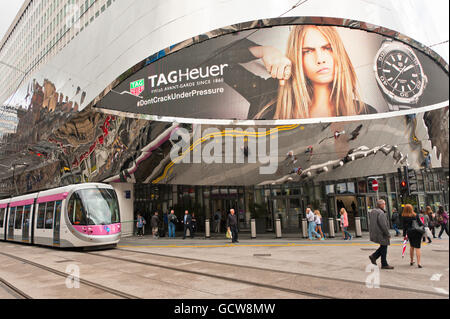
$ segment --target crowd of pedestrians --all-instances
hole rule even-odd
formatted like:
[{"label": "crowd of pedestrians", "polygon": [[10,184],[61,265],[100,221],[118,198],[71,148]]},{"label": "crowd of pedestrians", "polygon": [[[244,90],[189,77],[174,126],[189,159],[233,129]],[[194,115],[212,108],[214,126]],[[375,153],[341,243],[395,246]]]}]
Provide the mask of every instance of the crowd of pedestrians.
[{"label": "crowd of pedestrians", "polygon": [[[392,228],[395,232],[395,236],[400,236],[402,228],[404,241],[410,243],[410,265],[415,264],[414,257],[415,252],[418,267],[422,269],[421,258],[421,242],[427,240],[430,245],[435,238],[440,239],[444,231],[449,236],[448,214],[441,205],[435,213],[430,206],[416,213],[412,205],[408,204],[403,207],[401,213],[394,208],[391,215]],[[371,263],[376,265],[377,258],[381,258],[381,269],[393,269],[394,267],[388,264],[387,257],[388,246],[390,245],[389,219],[386,210],[386,204],[384,200],[379,200],[376,207],[368,212],[368,220],[370,240],[380,245],[376,252],[369,256]],[[190,214],[188,210],[184,211],[184,216],[179,220],[173,209],[168,213],[164,213],[161,220],[158,212],[154,212],[150,222],[153,238],[157,239],[164,236],[167,228],[169,238],[175,238],[175,229],[178,224],[183,225],[183,240],[187,237],[187,231],[193,239],[197,230],[197,220],[194,213]],[[239,221],[234,209],[230,209],[225,218],[219,209],[213,214],[213,231],[219,233],[224,227],[232,243],[238,243]],[[305,212],[307,223],[308,240],[326,240],[322,227],[322,217],[319,210],[313,210],[308,206]],[[352,240],[352,236],[348,230],[349,224],[349,218],[346,210],[343,206],[339,211],[339,224],[342,231],[343,240]],[[137,237],[143,237],[146,220],[142,215],[138,214],[136,220]],[[440,230],[438,236],[436,237],[436,230]]]},{"label": "crowd of pedestrians", "polygon": [[[421,243],[428,240],[428,244],[432,243],[431,237],[436,238],[436,229],[441,228],[438,237],[440,240],[444,231],[449,235],[448,213],[444,211],[443,206],[439,206],[438,212],[434,213],[430,205],[416,213],[412,204],[407,204],[403,207],[401,215],[394,209],[391,218],[392,223],[397,237],[400,233],[399,226],[403,229],[404,244],[403,251],[403,257],[405,252],[407,243],[409,242],[410,249],[409,253],[410,257],[410,266],[413,266],[417,261],[417,267],[422,269],[421,250]],[[387,263],[387,250],[390,243],[390,236],[388,223],[384,200],[379,200],[376,208],[369,212],[369,224],[370,240],[381,245],[377,251],[368,257],[372,264],[376,265],[376,260],[381,256],[381,261],[382,269],[393,269],[395,268]],[[414,262],[414,254],[417,258]]]}]

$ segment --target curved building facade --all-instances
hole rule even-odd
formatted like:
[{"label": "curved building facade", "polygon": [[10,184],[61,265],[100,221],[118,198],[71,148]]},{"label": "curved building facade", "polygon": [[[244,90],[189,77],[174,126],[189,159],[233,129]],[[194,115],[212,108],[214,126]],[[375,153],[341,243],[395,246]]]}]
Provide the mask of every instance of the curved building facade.
[{"label": "curved building facade", "polygon": [[[55,39],[56,49],[45,51],[30,68],[19,80],[12,76],[8,88],[0,92],[3,104],[16,108],[19,120],[15,133],[3,135],[0,181],[1,192],[5,196],[73,183],[92,182],[110,182],[118,191],[123,221],[132,222],[135,213],[149,214],[155,210],[166,211],[173,207],[179,214],[187,208],[202,219],[211,218],[219,210],[223,213],[234,207],[239,214],[240,226],[247,229],[250,218],[256,218],[261,231],[272,231],[275,218],[280,218],[283,230],[298,231],[307,205],[320,210],[325,218],[336,218],[338,209],[345,207],[350,214],[351,228],[355,217],[360,217],[363,229],[367,229],[367,211],[373,207],[377,198],[386,198],[389,212],[405,203],[413,203],[417,209],[427,205],[448,207],[448,111],[448,63],[435,52],[420,42],[422,30],[412,23],[394,18],[402,6],[393,0],[371,5],[363,1],[277,1],[215,2],[198,0],[183,4],[173,1],[108,1],[104,3],[76,3],[58,36],[65,45]],[[39,17],[41,5],[30,0],[29,17]],[[402,180],[408,181],[409,190],[401,189]],[[374,179],[379,184],[377,193],[372,187]],[[65,8],[57,0],[54,8]],[[11,45],[4,38],[3,49]]]}]

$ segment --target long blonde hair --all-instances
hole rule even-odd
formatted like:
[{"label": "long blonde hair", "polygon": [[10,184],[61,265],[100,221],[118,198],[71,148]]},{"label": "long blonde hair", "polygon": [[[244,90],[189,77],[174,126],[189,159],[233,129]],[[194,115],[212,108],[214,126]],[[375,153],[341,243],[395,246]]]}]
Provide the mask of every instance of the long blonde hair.
[{"label": "long blonde hair", "polygon": [[274,119],[285,119],[310,118],[310,112],[309,107],[312,101],[313,91],[313,86],[309,79],[306,78],[303,67],[302,49],[304,38],[308,28],[314,27],[326,37],[331,46],[335,63],[334,77],[330,99],[335,107],[334,113],[338,116],[348,116],[360,114],[365,109],[365,105],[361,100],[357,87],[358,86],[356,73],[339,35],[334,27],[325,26],[296,25],[290,33],[287,46],[286,55],[292,62],[292,72],[291,77],[287,80],[283,86],[279,86],[277,100],[271,102],[262,109],[254,118],[260,119],[267,109],[276,102],[276,107]]}]

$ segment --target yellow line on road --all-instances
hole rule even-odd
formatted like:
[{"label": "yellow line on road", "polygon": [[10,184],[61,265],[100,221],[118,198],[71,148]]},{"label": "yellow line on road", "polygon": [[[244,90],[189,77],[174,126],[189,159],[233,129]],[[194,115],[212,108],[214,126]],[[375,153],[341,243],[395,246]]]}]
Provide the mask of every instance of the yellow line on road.
[{"label": "yellow line on road", "polygon": [[[363,244],[365,243],[333,244],[302,244],[288,243],[286,244],[256,244],[252,245],[240,244],[239,245],[233,244],[209,245],[118,245],[118,247],[123,248],[168,248],[213,248],[236,247],[302,247],[302,246],[306,247],[325,246],[339,246],[343,247],[350,246],[380,246],[377,244],[371,243]],[[392,244],[389,246],[403,246],[400,242],[399,244]],[[427,245],[425,242],[423,245]]]}]

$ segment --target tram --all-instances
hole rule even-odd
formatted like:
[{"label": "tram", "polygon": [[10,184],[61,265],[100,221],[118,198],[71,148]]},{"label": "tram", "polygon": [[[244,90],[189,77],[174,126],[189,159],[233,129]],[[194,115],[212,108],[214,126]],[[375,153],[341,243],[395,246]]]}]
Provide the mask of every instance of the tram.
[{"label": "tram", "polygon": [[121,234],[120,212],[116,192],[112,186],[100,183],[85,183],[51,189],[31,194],[0,200],[0,240],[63,248],[76,247],[114,246],[119,242]]}]

